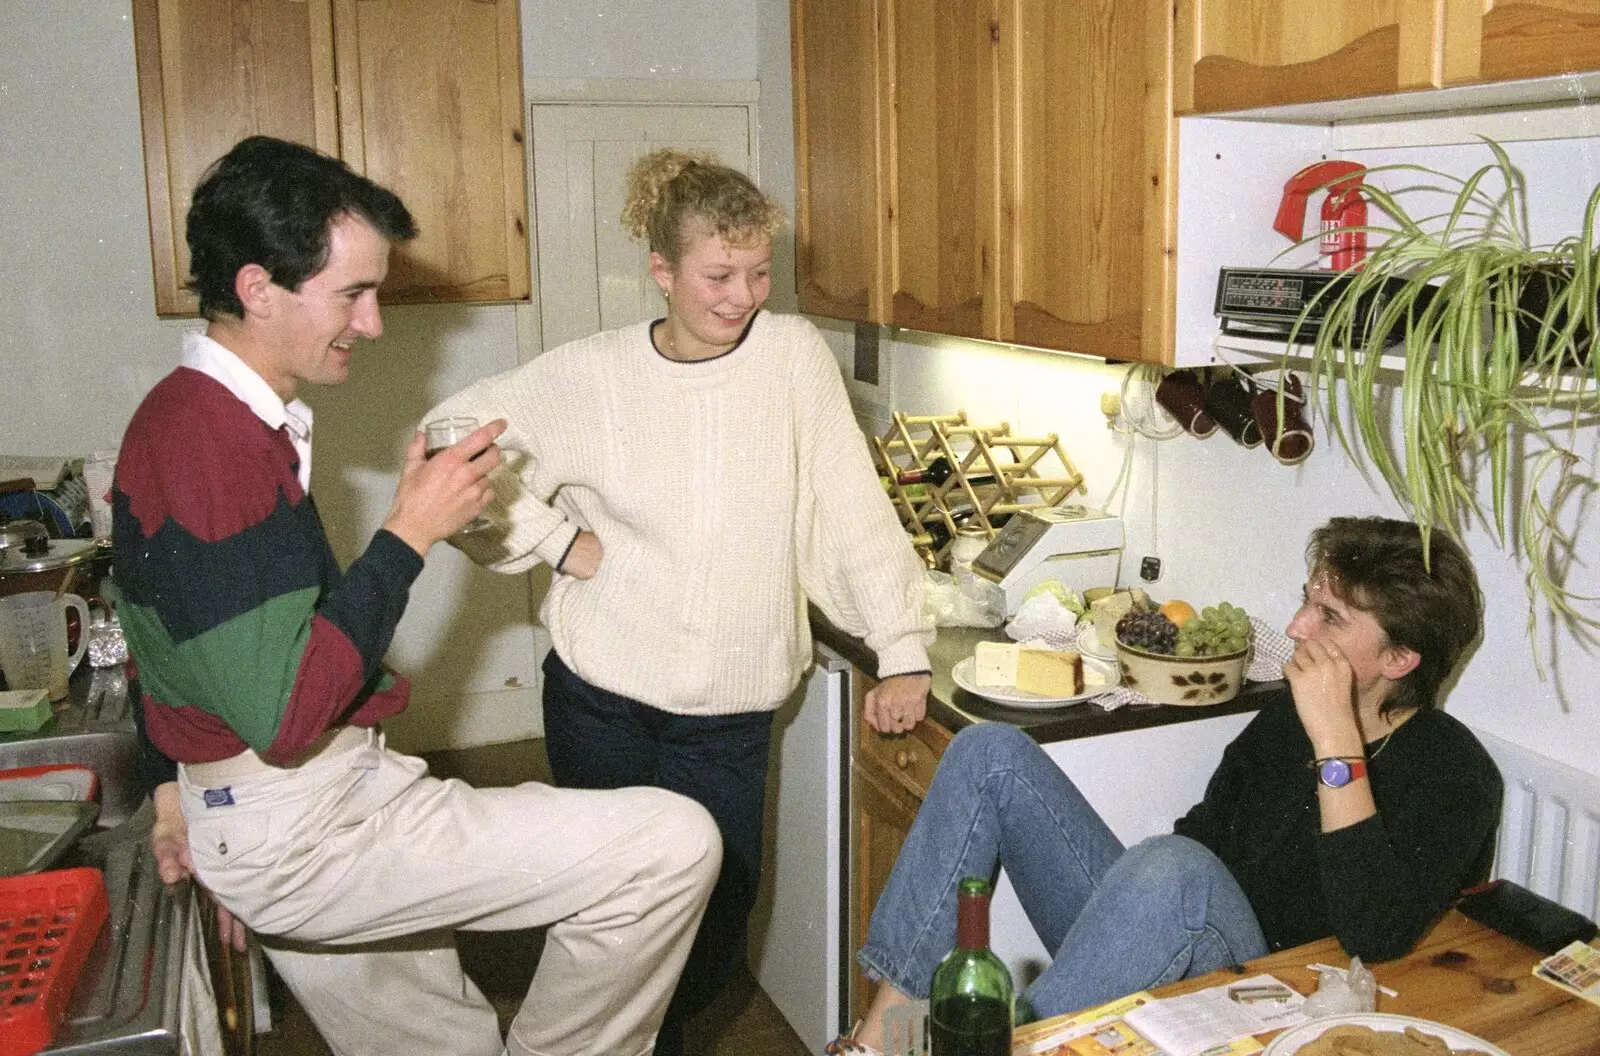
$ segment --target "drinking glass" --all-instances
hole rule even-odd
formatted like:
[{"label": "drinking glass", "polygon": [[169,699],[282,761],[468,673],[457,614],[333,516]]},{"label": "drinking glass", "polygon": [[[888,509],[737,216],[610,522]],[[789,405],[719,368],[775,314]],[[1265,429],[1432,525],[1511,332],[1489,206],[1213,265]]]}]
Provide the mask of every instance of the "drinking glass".
[{"label": "drinking glass", "polygon": [[[467,416],[458,416],[429,421],[424,425],[425,439],[425,457],[430,458],[464,439],[479,428],[480,424],[476,418]],[[460,529],[460,533],[475,532],[490,527],[490,522],[482,515],[475,517]]]}]

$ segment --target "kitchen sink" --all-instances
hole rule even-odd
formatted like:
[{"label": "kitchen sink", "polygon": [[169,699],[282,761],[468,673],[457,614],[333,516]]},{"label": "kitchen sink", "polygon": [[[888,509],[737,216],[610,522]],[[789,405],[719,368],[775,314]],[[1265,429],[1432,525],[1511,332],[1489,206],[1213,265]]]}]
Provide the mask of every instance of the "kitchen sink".
[{"label": "kitchen sink", "polygon": [[68,699],[57,704],[54,715],[40,730],[0,734],[0,769],[57,764],[74,764],[90,767],[99,778],[101,810],[98,823],[102,829],[117,827],[132,816],[146,796],[137,773],[137,734],[128,702],[128,687],[121,668],[104,668],[73,678]]}]

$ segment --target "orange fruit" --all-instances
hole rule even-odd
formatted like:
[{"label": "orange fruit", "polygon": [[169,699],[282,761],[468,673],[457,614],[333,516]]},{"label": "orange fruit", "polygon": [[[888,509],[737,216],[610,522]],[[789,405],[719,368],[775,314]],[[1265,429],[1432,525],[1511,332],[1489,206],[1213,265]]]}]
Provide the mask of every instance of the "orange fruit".
[{"label": "orange fruit", "polygon": [[1176,598],[1163,603],[1158,610],[1164,615],[1177,627],[1181,629],[1184,624],[1198,615],[1195,609],[1187,602]]}]

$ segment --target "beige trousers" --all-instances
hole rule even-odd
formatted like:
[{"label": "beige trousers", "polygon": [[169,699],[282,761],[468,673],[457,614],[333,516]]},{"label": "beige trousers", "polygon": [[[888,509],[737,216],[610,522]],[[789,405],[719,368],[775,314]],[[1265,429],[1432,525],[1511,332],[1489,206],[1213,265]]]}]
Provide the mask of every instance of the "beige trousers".
[{"label": "beige trousers", "polygon": [[268,768],[250,753],[223,762],[180,767],[180,788],[196,874],[221,903],[261,936],[270,958],[337,1055],[498,1056],[503,1047],[493,1008],[461,970],[450,931],[549,927],[534,982],[503,1044],[513,1056],[629,1056],[649,1053],[719,868],[721,848],[715,824],[705,810],[685,797],[651,787],[604,791],[563,790],[533,783],[498,790],[427,777],[425,762],[383,749],[380,734],[343,735],[319,755],[293,769]]}]

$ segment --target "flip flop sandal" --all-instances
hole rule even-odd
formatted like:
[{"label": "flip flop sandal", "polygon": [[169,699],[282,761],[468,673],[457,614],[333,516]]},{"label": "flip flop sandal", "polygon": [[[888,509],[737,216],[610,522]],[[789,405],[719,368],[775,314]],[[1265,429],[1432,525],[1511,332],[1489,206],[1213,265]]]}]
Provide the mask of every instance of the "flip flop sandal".
[{"label": "flip flop sandal", "polygon": [[1218,424],[1205,410],[1205,390],[1196,374],[1188,370],[1175,370],[1165,375],[1156,388],[1155,399],[1180,425],[1184,430],[1197,438],[1206,438],[1216,430]]},{"label": "flip flop sandal", "polygon": [[1281,423],[1278,414],[1280,388],[1264,389],[1256,393],[1251,402],[1252,414],[1272,456],[1282,464],[1292,466],[1305,461],[1315,447],[1314,433],[1304,415],[1306,402],[1298,375],[1286,374],[1281,386],[1283,413]]},{"label": "flip flop sandal", "polygon": [[849,1035],[842,1036],[829,1043],[824,1050],[826,1056],[927,1056],[930,1042],[927,1032],[928,1001],[919,1000],[893,1006],[885,1011],[882,1025],[885,1049],[881,1051],[854,1040],[852,1036],[860,1027],[859,1021]]}]

